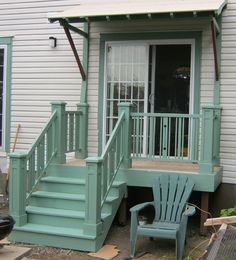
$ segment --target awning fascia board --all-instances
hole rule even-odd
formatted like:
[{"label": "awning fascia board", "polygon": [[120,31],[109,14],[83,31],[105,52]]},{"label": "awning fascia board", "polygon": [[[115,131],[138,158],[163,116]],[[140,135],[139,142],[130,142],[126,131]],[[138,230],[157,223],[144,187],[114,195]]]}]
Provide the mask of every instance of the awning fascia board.
[{"label": "awning fascia board", "polygon": [[102,16],[82,17],[78,16],[79,17],[68,17],[48,18],[50,22],[55,22],[60,20],[61,19],[65,19],[70,23],[75,23],[96,22],[105,22],[118,21],[131,20],[160,19],[178,19],[195,18],[193,19],[200,18],[208,18],[214,16],[215,16],[215,12],[211,11],[199,12],[193,11],[195,12],[177,13],[172,12],[168,13],[160,14],[151,13],[134,15],[135,14],[123,15],[118,15],[114,16],[110,15]]},{"label": "awning fascia board", "polygon": [[210,0],[206,1],[202,0],[166,0],[160,1],[152,0],[148,0],[144,3],[142,0],[137,0],[123,1],[125,0],[115,1],[101,0],[101,2],[84,2],[68,10],[49,16],[49,20],[53,22],[60,19],[67,19],[67,21],[71,23],[75,22],[98,21],[110,21],[140,19],[168,18],[195,17],[219,16],[227,4],[227,0]]}]

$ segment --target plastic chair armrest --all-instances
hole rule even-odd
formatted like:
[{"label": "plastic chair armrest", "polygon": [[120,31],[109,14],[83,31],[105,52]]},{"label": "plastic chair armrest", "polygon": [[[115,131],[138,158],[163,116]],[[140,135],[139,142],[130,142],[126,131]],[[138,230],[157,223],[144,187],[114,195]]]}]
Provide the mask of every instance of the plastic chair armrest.
[{"label": "plastic chair armrest", "polygon": [[144,202],[146,203],[142,203],[134,206],[130,209],[130,212],[137,212],[143,209],[148,206],[154,206],[154,202]]}]

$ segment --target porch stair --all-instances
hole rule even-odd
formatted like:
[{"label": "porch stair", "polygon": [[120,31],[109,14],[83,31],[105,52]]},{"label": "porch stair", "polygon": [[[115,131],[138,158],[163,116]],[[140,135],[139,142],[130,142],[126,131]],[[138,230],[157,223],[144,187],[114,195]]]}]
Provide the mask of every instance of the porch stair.
[{"label": "porch stair", "polygon": [[26,205],[27,222],[25,225],[15,227],[10,236],[11,240],[17,242],[31,243],[35,244],[86,251],[97,251],[103,244],[115,216],[126,189],[126,183],[121,181],[115,180],[104,204],[101,215],[101,226],[96,233],[86,230],[85,216],[86,198],[85,179],[87,172],[86,167],[74,165],[60,165],[54,164],[49,167],[44,177],[41,178],[37,190],[32,193],[27,206]]}]

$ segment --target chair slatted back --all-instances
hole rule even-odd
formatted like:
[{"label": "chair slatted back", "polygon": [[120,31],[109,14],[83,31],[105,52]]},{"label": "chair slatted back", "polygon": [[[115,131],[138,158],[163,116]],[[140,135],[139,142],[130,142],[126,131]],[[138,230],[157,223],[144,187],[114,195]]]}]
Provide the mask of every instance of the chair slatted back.
[{"label": "chair slatted back", "polygon": [[191,178],[184,176],[176,174],[162,174],[156,178],[153,183],[153,193],[156,213],[155,217],[155,221],[171,222],[175,223],[179,223],[186,203],[194,187],[194,183]]}]

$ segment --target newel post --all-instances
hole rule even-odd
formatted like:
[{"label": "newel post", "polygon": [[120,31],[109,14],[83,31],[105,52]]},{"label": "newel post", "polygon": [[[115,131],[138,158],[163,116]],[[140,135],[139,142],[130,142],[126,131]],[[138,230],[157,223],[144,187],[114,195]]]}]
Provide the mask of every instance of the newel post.
[{"label": "newel post", "polygon": [[131,112],[132,104],[130,103],[121,103],[117,106],[119,106],[119,116],[123,113],[121,112],[125,112],[125,125],[124,129],[123,140],[121,140],[123,149],[124,151],[124,159],[122,165],[123,168],[130,168],[131,166],[131,148],[132,138],[131,129],[132,129],[131,125],[132,123],[130,114]]},{"label": "newel post", "polygon": [[54,161],[56,163],[62,164],[65,163],[66,159],[66,115],[65,111],[66,107],[66,102],[60,101],[53,101],[55,102],[51,102],[52,112],[57,111],[57,117],[55,133],[55,143],[57,151]]},{"label": "newel post", "polygon": [[212,105],[204,105],[202,108],[202,117],[201,136],[201,140],[200,157],[199,168],[199,172],[203,174],[207,174],[212,173],[213,169],[213,158],[214,138],[214,106]]},{"label": "newel post", "polygon": [[10,214],[14,219],[16,223],[15,226],[22,226],[26,224],[27,223],[26,204],[26,188],[27,160],[27,154],[23,153],[13,153],[11,154],[10,155],[10,172],[9,193],[9,208]]},{"label": "newel post", "polygon": [[79,113],[78,132],[79,133],[76,133],[77,138],[78,150],[75,154],[75,157],[81,159],[85,159],[87,156],[87,149],[88,131],[88,104],[86,103],[81,103],[77,104],[77,110]]},{"label": "newel post", "polygon": [[101,213],[101,189],[102,185],[101,184],[102,164],[102,160],[99,158],[90,158],[86,159],[87,172],[86,179],[86,187],[85,196],[86,194],[85,203],[85,227],[84,232],[87,234],[94,235],[98,235],[100,234],[102,230]]}]

